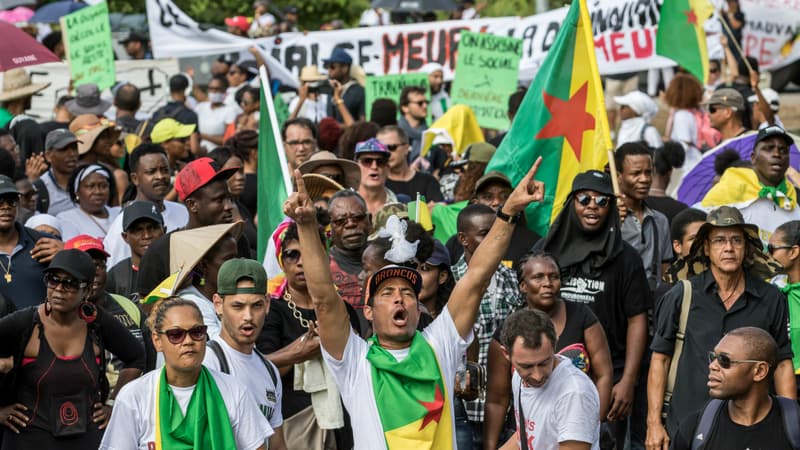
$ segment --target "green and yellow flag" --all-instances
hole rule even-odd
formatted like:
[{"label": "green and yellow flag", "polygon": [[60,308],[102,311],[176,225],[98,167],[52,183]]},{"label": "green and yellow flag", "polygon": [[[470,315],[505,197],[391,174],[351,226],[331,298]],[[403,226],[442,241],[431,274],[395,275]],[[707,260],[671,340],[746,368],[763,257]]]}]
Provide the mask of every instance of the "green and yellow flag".
[{"label": "green and yellow flag", "polygon": [[656,53],[673,60],[704,83],[707,81],[709,71],[708,54],[705,32],[703,26],[705,21],[713,14],[714,8],[708,0],[664,0],[661,10],[656,37]]},{"label": "green and yellow flag", "polygon": [[545,182],[546,190],[543,202],[531,205],[526,211],[529,227],[542,236],[546,235],[549,226],[560,210],[571,188],[572,181],[578,173],[591,169],[602,170],[607,161],[607,153],[612,147],[593,41],[592,28],[585,0],[574,0],[554,42],[529,88],[508,133],[486,168],[486,172],[496,170],[506,174],[515,186],[525,176],[536,159],[541,156],[543,160],[536,178]]}]

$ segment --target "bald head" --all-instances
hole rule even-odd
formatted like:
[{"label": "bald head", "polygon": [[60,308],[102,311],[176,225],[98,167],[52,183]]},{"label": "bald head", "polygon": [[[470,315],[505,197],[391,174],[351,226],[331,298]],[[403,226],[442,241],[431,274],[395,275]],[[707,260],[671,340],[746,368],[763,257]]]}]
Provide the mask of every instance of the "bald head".
[{"label": "bald head", "polygon": [[735,336],[740,338],[744,345],[743,346],[747,359],[762,361],[766,361],[769,365],[771,369],[774,369],[777,363],[777,344],[773,337],[766,331],[760,328],[754,327],[741,327],[728,332],[725,336]]}]

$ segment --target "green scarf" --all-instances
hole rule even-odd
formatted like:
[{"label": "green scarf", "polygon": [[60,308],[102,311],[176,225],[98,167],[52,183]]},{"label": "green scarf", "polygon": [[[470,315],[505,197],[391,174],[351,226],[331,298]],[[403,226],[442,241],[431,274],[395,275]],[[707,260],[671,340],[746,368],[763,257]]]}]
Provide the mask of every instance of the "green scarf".
[{"label": "green scarf", "polygon": [[788,283],[780,290],[787,295],[788,300],[789,320],[789,336],[793,352],[793,366],[796,374],[800,374],[800,283]]},{"label": "green scarf", "polygon": [[783,202],[784,202],[778,194],[779,192],[783,194],[783,198],[788,198],[788,188],[785,177],[778,186],[767,186],[760,183],[761,187],[758,193],[758,198],[766,198],[772,200],[779,208],[784,208]]},{"label": "green scarf", "polygon": [[407,357],[398,363],[392,354],[380,346],[376,336],[372,336],[368,341],[371,345],[366,356],[371,365],[374,395],[388,449],[453,449],[452,422],[450,410],[450,401],[437,358],[433,349],[420,333],[416,332],[412,340]]},{"label": "green scarf", "polygon": [[182,414],[180,407],[166,379],[166,370],[162,368],[162,373],[158,384],[156,420],[157,429],[156,438],[157,448],[167,450],[227,450],[236,448],[236,445],[226,406],[222,396],[212,376],[205,367],[201,367],[200,373],[185,414]]}]

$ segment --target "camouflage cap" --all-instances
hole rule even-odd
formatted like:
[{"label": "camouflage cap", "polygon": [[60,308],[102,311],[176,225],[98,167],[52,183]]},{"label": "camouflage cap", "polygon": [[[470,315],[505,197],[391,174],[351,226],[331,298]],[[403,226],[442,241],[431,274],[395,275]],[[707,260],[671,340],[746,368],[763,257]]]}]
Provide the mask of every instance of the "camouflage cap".
[{"label": "camouflage cap", "polygon": [[378,238],[378,233],[386,224],[390,216],[395,215],[402,219],[409,219],[407,205],[400,203],[387,203],[377,212],[373,218],[372,225],[372,232],[367,239],[371,241]]}]

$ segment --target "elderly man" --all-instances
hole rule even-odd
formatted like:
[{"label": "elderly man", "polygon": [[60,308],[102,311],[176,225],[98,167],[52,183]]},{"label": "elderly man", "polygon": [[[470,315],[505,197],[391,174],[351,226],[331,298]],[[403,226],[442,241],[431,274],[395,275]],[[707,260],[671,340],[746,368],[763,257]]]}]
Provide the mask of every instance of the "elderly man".
[{"label": "elderly man", "polygon": [[712,399],[702,410],[690,415],[683,420],[672,448],[676,450],[690,450],[696,442],[706,450],[720,450],[738,448],[767,448],[777,450],[789,450],[797,448],[800,435],[800,424],[798,420],[798,405],[796,401],[771,395],[770,388],[778,355],[778,350],[775,340],[764,330],[754,327],[743,327],[728,332],[708,355],[708,381],[709,393]]},{"label": "elderly man", "polygon": [[[773,286],[763,281],[771,263],[762,252],[757,226],[745,222],[740,212],[735,208],[723,206],[709,214],[706,223],[701,226],[693,243],[685,266],[688,279],[675,285],[656,305],[655,318],[655,333],[651,347],[653,351],[648,380],[647,449],[664,449],[678,427],[678,421],[700,408],[709,398],[706,380],[708,376],[707,353],[727,331],[744,326],[754,326],[765,330],[777,341],[778,349],[774,371],[776,392],[780,395],[795,398],[796,386],[791,359],[792,353],[787,333],[787,309],[785,297]],[[671,377],[671,398],[667,407],[663,409],[669,374],[674,371],[675,375]],[[662,424],[662,409],[666,410],[666,424]]]},{"label": "elderly man", "polygon": [[700,204],[701,208],[708,210],[724,205],[734,206],[740,210],[746,222],[754,224],[759,228],[761,240],[766,244],[777,226],[788,221],[800,219],[800,209],[798,205],[797,191],[792,183],[787,180],[786,173],[789,167],[789,147],[795,142],[785,130],[777,126],[769,126],[758,131],[751,158],[752,168],[730,168],[725,171],[720,180],[706,195]]}]

